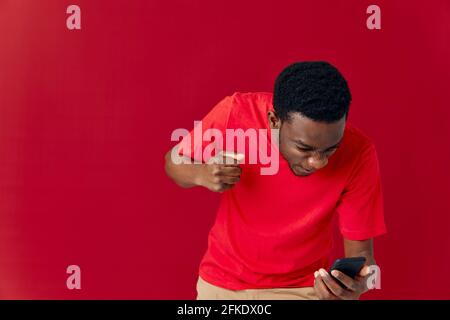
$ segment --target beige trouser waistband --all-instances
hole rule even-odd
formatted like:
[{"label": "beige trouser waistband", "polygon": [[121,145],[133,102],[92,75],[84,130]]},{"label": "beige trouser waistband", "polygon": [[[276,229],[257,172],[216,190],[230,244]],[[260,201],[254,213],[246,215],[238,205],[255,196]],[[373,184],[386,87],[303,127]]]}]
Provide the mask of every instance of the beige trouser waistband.
[{"label": "beige trouser waistband", "polygon": [[197,283],[197,300],[316,300],[318,299],[316,295],[313,287],[293,288],[282,288],[260,289],[232,290],[219,287],[211,284],[199,277]]}]

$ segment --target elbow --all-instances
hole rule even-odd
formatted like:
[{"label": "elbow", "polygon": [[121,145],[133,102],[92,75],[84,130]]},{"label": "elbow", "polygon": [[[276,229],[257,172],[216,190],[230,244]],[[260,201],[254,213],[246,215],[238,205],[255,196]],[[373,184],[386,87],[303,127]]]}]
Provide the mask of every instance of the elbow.
[{"label": "elbow", "polygon": [[164,155],[165,160],[165,164],[164,166],[165,172],[168,178],[173,181],[176,185],[180,186],[184,186],[180,183],[176,167],[175,169],[176,164],[173,163],[172,158],[172,150],[170,150]]}]

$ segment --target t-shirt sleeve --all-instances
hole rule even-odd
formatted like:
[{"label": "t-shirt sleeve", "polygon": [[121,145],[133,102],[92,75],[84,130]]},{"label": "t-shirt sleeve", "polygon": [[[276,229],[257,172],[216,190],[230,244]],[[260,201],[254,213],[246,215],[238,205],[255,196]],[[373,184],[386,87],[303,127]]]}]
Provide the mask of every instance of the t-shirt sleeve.
[{"label": "t-shirt sleeve", "polygon": [[188,157],[195,161],[204,163],[208,161],[211,156],[216,156],[216,151],[221,149],[227,126],[231,110],[235,102],[235,95],[231,95],[226,97],[216,104],[204,118],[200,121],[196,121],[194,127],[181,141],[178,145],[178,155]]},{"label": "t-shirt sleeve", "polygon": [[375,147],[371,144],[363,150],[354,166],[346,186],[337,205],[337,210],[339,218],[339,225],[340,231],[344,238],[351,240],[365,240],[386,233],[386,228],[384,218],[383,200],[381,182],[378,159]]}]

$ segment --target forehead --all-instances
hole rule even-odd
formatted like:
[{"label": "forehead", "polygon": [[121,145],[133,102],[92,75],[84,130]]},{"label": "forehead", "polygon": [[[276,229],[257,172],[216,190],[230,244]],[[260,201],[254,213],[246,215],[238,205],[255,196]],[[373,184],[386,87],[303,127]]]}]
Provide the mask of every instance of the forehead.
[{"label": "forehead", "polygon": [[290,140],[301,141],[305,144],[319,149],[323,148],[327,148],[336,144],[340,141],[343,136],[345,128],[345,117],[338,121],[331,123],[317,122],[305,117],[298,113],[291,114],[291,115],[289,120],[283,122],[282,134]]}]

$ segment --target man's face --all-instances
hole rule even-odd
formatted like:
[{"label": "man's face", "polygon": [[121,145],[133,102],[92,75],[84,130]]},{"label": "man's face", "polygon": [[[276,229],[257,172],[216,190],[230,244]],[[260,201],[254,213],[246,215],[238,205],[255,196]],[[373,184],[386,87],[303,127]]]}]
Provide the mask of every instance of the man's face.
[{"label": "man's face", "polygon": [[276,128],[280,130],[279,139],[279,147],[281,155],[285,158],[294,174],[298,176],[307,176],[326,166],[329,158],[336,150],[343,137],[344,133],[346,119],[345,115],[342,119],[332,123],[316,122],[303,116],[299,113],[292,113],[289,120],[281,121],[274,112],[270,111],[268,116],[271,128]]}]

